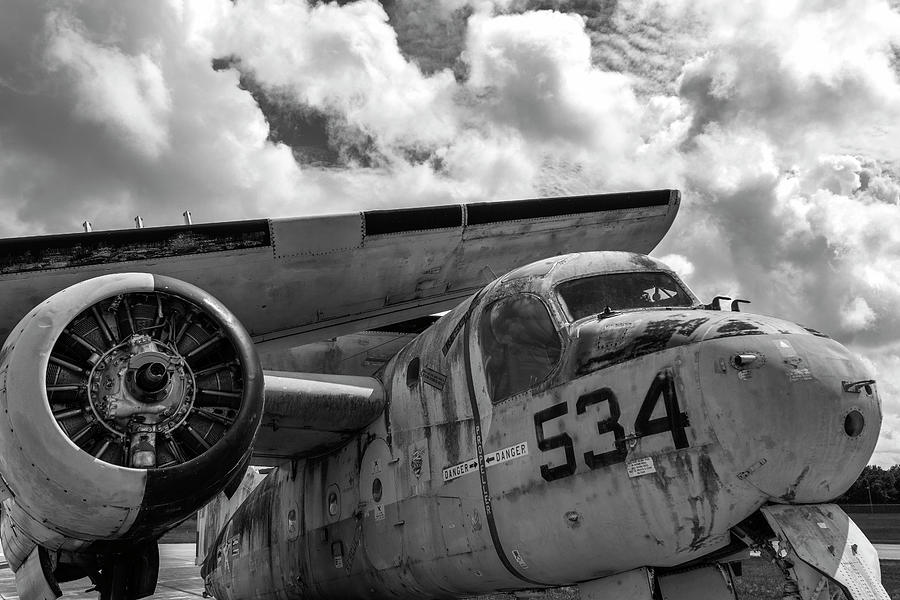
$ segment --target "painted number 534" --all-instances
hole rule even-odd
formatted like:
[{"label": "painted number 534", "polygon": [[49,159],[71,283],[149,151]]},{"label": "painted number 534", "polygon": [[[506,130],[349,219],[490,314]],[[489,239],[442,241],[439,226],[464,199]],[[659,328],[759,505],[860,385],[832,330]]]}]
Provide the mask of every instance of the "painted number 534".
[{"label": "painted number 534", "polygon": [[[656,374],[645,396],[634,423],[634,434],[630,439],[637,439],[670,431],[675,448],[685,448],[689,446],[685,430],[689,425],[688,415],[680,410],[672,370],[667,368]],[[582,415],[591,406],[604,403],[608,405],[609,417],[597,422],[597,431],[600,436],[611,432],[614,436],[614,449],[601,452],[590,450],[584,452],[583,457],[586,466],[591,469],[606,467],[625,461],[627,454],[625,430],[619,422],[621,415],[620,405],[614,392],[609,388],[603,388],[577,398],[575,414]],[[576,470],[575,450],[571,436],[565,432],[549,437],[544,436],[543,424],[568,413],[568,406],[565,401],[539,411],[533,416],[538,447],[542,452],[564,447],[566,463],[552,467],[544,463],[540,468],[541,475],[547,482],[573,475]],[[660,399],[664,402],[666,417],[650,419]]]}]

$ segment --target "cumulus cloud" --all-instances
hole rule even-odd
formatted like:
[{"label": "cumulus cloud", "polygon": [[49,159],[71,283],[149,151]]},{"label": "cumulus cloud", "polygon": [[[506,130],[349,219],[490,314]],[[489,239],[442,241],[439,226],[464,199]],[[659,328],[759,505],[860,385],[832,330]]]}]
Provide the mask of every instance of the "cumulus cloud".
[{"label": "cumulus cloud", "polygon": [[590,41],[585,32],[583,19],[577,15],[540,11],[518,15],[488,16],[474,15],[469,22],[466,56],[470,68],[468,88],[478,99],[479,109],[487,113],[492,123],[508,125],[534,144],[566,144],[576,148],[603,152],[607,156],[636,144],[634,125],[639,120],[639,109],[628,78],[622,74],[593,69],[590,60]]},{"label": "cumulus cloud", "polygon": [[[454,112],[450,109],[454,80],[450,72],[439,72],[430,77],[424,77],[417,66],[404,59],[399,50],[395,31],[387,22],[387,16],[381,6],[373,2],[362,2],[341,6],[334,4],[307,5],[303,2],[278,2],[262,4],[239,2],[219,33],[219,52],[239,56],[241,67],[252,73],[258,81],[274,89],[291,92],[299,102],[340,113],[351,122],[362,126],[387,143],[443,140],[452,134]],[[409,126],[415,120],[417,127]]]},{"label": "cumulus cloud", "polygon": [[865,299],[861,297],[855,297],[842,308],[841,319],[841,324],[845,329],[854,330],[861,330],[870,326],[875,321],[875,313],[869,306]]},{"label": "cumulus cloud", "polygon": [[660,260],[675,271],[680,277],[685,278],[691,276],[695,270],[693,263],[685,256],[677,254],[668,254],[670,255],[661,256]]},{"label": "cumulus cloud", "polygon": [[[425,12],[449,23],[455,40],[460,14],[469,13],[462,49],[450,62],[463,65],[461,71],[448,68],[423,70],[417,65],[422,59],[404,51],[383,7],[373,2],[310,6],[300,1],[262,4],[238,3],[212,38],[218,55],[232,57],[229,64],[270,95],[296,104],[298,116],[314,110],[333,123],[344,123],[366,136],[365,159],[358,166],[375,165],[384,169],[380,195],[368,199],[373,202],[412,203],[531,195],[554,189],[566,175],[577,174],[572,187],[594,190],[600,185],[620,189],[660,182],[666,178],[663,171],[636,170],[632,165],[664,150],[658,147],[660,136],[671,135],[671,114],[680,110],[677,102],[653,101],[645,109],[639,105],[629,76],[593,67],[590,36],[581,16],[548,11],[494,15],[492,3],[458,3]],[[411,175],[432,176],[423,196],[412,198],[392,183]],[[402,3],[394,5],[392,14],[406,26],[422,20],[421,9],[400,17]],[[360,176],[368,181],[377,177],[371,171]],[[343,140],[331,136],[330,143],[340,145]]]},{"label": "cumulus cloud", "polygon": [[[863,355],[871,358],[881,380],[888,432],[897,428],[897,343],[900,327],[895,308],[900,300],[900,230],[895,150],[861,141],[870,131],[894,127],[900,88],[895,67],[900,27],[897,12],[884,2],[782,4],[746,3],[732,11],[717,11],[713,3],[693,3],[689,9],[670,4],[665,10],[703,15],[709,43],[697,56],[684,64],[677,93],[690,117],[690,125],[677,150],[684,159],[685,207],[676,224],[682,234],[668,237],[660,251],[690,256],[696,269],[688,278],[706,297],[718,292],[753,299],[751,310],[780,315],[825,330]],[[900,446],[895,435],[885,435],[875,459],[882,463],[898,461]]]},{"label": "cumulus cloud", "polygon": [[[263,3],[222,0],[159,3],[109,2],[63,4],[9,0],[0,29],[0,233],[8,235],[76,230],[85,217],[99,229],[126,226],[137,213],[150,225],[176,222],[185,207],[199,220],[328,212],[374,207],[673,186],[684,190],[682,210],[658,252],[706,299],[718,293],[753,300],[750,309],[792,319],[828,332],[867,358],[878,372],[889,433],[900,427],[900,248],[900,154],[894,141],[900,133],[899,12],[881,0],[722,4],[712,1],[619,3],[534,0],[456,0],[444,3],[359,1],[339,5],[290,0]],[[900,461],[900,436],[888,434],[875,460]],[[322,161],[317,145],[339,158]]]},{"label": "cumulus cloud", "polygon": [[47,16],[47,30],[50,40],[46,50],[47,67],[50,73],[70,78],[75,94],[74,113],[79,117],[108,128],[113,135],[121,136],[124,143],[140,153],[152,158],[158,157],[168,146],[169,138],[168,118],[171,107],[171,98],[160,67],[149,52],[135,55],[128,55],[85,38],[78,20],[57,10]]},{"label": "cumulus cloud", "polygon": [[[896,80],[894,49],[900,40],[900,14],[881,1],[869,0],[863,2],[779,3],[751,2],[723,12],[712,2],[698,4],[707,11],[709,46],[683,67],[678,94],[692,104],[693,130],[699,134],[708,123],[727,123],[766,132],[786,162],[801,160],[820,152],[845,148],[845,140],[868,136],[882,124],[897,122],[899,89]],[[894,151],[890,158],[900,158]]]},{"label": "cumulus cloud", "polygon": [[0,204],[9,218],[0,223],[0,232],[8,235],[79,230],[81,221],[90,219],[98,229],[127,227],[134,215],[141,213],[148,225],[177,223],[183,210],[190,207],[196,219],[238,218],[275,210],[303,210],[296,198],[303,177],[287,148],[266,143],[266,123],[252,99],[237,87],[237,74],[211,70],[209,47],[198,41],[190,6],[129,2],[109,4],[70,4],[61,9],[46,2],[6,2],[0,29],[0,169]]}]

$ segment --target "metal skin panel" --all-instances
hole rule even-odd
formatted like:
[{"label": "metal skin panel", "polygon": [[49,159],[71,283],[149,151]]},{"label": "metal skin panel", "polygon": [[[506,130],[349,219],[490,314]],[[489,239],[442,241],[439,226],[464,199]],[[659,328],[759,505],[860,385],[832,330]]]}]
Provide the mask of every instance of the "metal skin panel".
[{"label": "metal skin panel", "polygon": [[198,526],[197,557],[196,564],[203,565],[202,559],[213,545],[230,516],[250,494],[255,487],[261,483],[265,476],[260,469],[252,467],[247,469],[240,484],[230,498],[221,492],[198,512]]},{"label": "metal skin panel", "polygon": [[380,571],[386,569],[399,566],[403,550],[403,528],[405,524],[398,511],[398,479],[399,459],[395,460],[387,443],[381,438],[375,438],[367,445],[360,464],[359,487],[359,507],[362,511],[362,537],[364,550],[369,557],[375,569]]},{"label": "metal skin panel", "polygon": [[469,542],[471,525],[467,521],[460,498],[438,497],[437,501],[438,509],[438,521],[441,526],[442,533],[441,537],[444,545],[444,552],[446,556],[452,556],[470,553],[472,550]]},{"label": "metal skin panel", "polygon": [[261,352],[260,361],[264,369],[276,371],[362,376],[373,376],[400,350],[415,338],[416,334],[394,332],[366,331],[321,341],[286,350]]},{"label": "metal skin panel", "polygon": [[790,556],[797,572],[800,591],[804,600],[819,599],[823,576],[838,582],[849,594],[850,600],[888,600],[888,595],[881,584],[880,567],[876,550],[851,519],[838,506],[831,504],[801,506],[774,506],[764,507],[761,512],[776,533],[785,557]]},{"label": "metal skin panel", "polygon": [[[19,324],[3,346],[0,376],[4,382],[0,392],[0,431],[9,432],[0,437],[0,469],[15,497],[15,504],[32,517],[32,521],[61,535],[77,539],[109,539],[123,533],[133,524],[144,498],[147,473],[142,470],[122,468],[95,460],[93,456],[79,450],[62,431],[53,416],[46,400],[41,398],[49,356],[58,336],[73,318],[93,302],[112,296],[126,288],[142,291],[153,291],[153,276],[142,274],[122,274],[104,280],[70,287],[36,307]],[[35,531],[30,522],[18,523],[34,539],[45,531]],[[91,479],[85,478],[85,473],[94,473]]]},{"label": "metal skin panel", "polygon": [[253,461],[256,465],[277,464],[288,458],[314,454],[341,445],[378,416],[384,410],[385,400],[381,382],[371,377],[278,372],[265,372],[265,387],[266,407],[264,420],[253,446]]},{"label": "metal skin panel", "polygon": [[580,600],[655,600],[651,583],[653,576],[651,571],[646,568],[639,568],[609,577],[584,583],[578,585]]},{"label": "metal skin panel", "polygon": [[[707,310],[697,303],[689,308],[647,309],[569,321],[552,287],[565,280],[597,272],[668,271],[658,261],[625,253],[567,255],[529,265],[499,279],[450,312],[396,355],[385,367],[382,377],[389,408],[343,448],[301,463],[306,479],[291,491],[304,506],[304,529],[298,538],[307,555],[303,593],[267,589],[257,597],[351,598],[460,597],[495,591],[569,585],[646,567],[675,567],[726,549],[733,528],[770,502],[821,501],[842,493],[864,465],[877,438],[880,412],[876,389],[842,384],[870,379],[872,375],[835,342],[794,324],[767,317]],[[532,294],[544,299],[563,343],[558,365],[541,381],[533,380],[530,388],[494,404],[488,396],[479,326],[483,309],[497,299],[512,294]],[[370,441],[383,440],[397,466],[398,502],[383,514],[402,523],[388,544],[370,538],[382,534],[366,493],[372,490],[360,471]],[[805,452],[805,447],[821,436],[840,448],[841,459]],[[327,490],[334,484],[341,490],[341,518],[330,522],[325,509]],[[269,475],[286,487],[290,466]],[[860,429],[845,417],[856,409],[866,424]],[[226,575],[211,569],[211,582],[218,587]],[[461,523],[450,535],[440,526],[446,521]],[[250,522],[247,503],[237,513],[243,523]],[[397,534],[400,538],[400,561],[396,564]],[[778,343],[789,339],[793,354]],[[755,450],[761,459],[746,465]],[[741,364],[735,356],[754,354]],[[227,592],[220,600],[241,597]],[[246,571],[226,576],[238,580]],[[267,510],[264,502],[252,510]]]},{"label": "metal skin panel", "polygon": [[[273,348],[285,348],[447,310],[502,272],[546,255],[575,250],[620,249],[647,252],[655,246],[671,225],[681,200],[678,191],[662,190],[654,192],[534,200],[512,212],[508,219],[473,225],[431,229],[426,222],[421,230],[371,234],[365,232],[366,214],[269,220],[270,236],[235,245],[228,230],[205,242],[180,246],[173,242],[172,232],[188,234],[200,226],[144,229],[135,244],[126,243],[135,230],[83,234],[115,241],[104,264],[85,264],[71,257],[80,246],[78,234],[7,240],[6,244],[30,245],[20,261],[28,270],[0,274],[0,296],[5,310],[0,321],[0,336],[22,315],[56,291],[85,279],[110,272],[145,271],[175,277],[203,288],[233,310],[257,342]],[[58,248],[55,257],[43,271],[29,261],[49,248]],[[230,224],[211,224],[212,231]],[[534,214],[534,205],[544,211]]]},{"label": "metal skin panel", "polygon": [[[529,456],[489,469],[497,526],[507,554],[517,552],[523,561],[515,563],[517,572],[542,583],[561,585],[574,580],[601,577],[639,565],[674,566],[723,546],[729,541],[729,528],[756,509],[764,500],[759,494],[738,494],[720,473],[728,471],[728,462],[705,418],[691,356],[680,350],[667,350],[575,379],[568,385],[550,385],[550,389],[513,397],[493,407],[493,420],[485,444],[488,451],[528,442]],[[601,389],[609,390],[619,405],[619,421],[626,436],[634,434],[633,425],[655,374],[666,368],[674,368],[679,406],[691,419],[686,431],[688,447],[676,450],[669,430],[626,443],[627,457],[607,466],[589,467],[584,454],[616,451],[613,432],[598,433],[598,423],[611,417],[609,401],[591,405],[578,415],[578,399]],[[543,452],[539,449],[534,419],[529,417],[557,405],[567,412],[540,425],[543,436],[570,435],[573,449],[574,473],[548,481],[541,474],[541,464],[553,468],[568,464],[564,446]],[[627,463],[650,459],[655,472],[629,477]],[[559,555],[579,556],[579,561],[560,561]],[[660,401],[652,417],[666,415]],[[475,381],[483,378],[475,364]],[[627,545],[615,541],[629,539]]]},{"label": "metal skin panel", "polygon": [[21,563],[30,552],[31,547],[37,542],[46,549],[76,552],[85,549],[91,544],[91,540],[74,538],[50,528],[43,522],[36,519],[27,512],[17,503],[12,501],[5,505],[5,511],[2,516],[10,542],[8,551],[7,546],[3,546],[4,551],[15,570],[17,564]]},{"label": "metal skin panel", "polygon": [[54,577],[49,555],[45,549],[36,546],[26,560],[16,572],[16,590],[20,598],[39,600],[54,600],[62,595],[61,591]]},{"label": "metal skin panel", "polygon": [[[880,402],[874,388],[870,396],[863,387],[857,392],[843,391],[841,383],[873,379],[873,374],[856,356],[835,341],[806,333],[796,333],[784,321],[753,315],[753,321],[768,324],[766,334],[723,338],[699,344],[699,365],[703,396],[719,441],[728,451],[733,466],[744,484],[760,490],[775,502],[812,503],[830,500],[849,487],[868,462],[875,445],[882,418]],[[865,423],[861,436],[851,437],[845,431],[845,419],[851,411],[859,411]],[[757,353],[760,358],[748,369],[737,369],[731,363],[731,357],[739,353]],[[781,347],[785,342],[791,346],[787,350]],[[783,451],[787,443],[792,452]]]},{"label": "metal skin panel", "polygon": [[[219,588],[214,588],[217,597],[260,598],[271,595],[268,591],[280,587],[281,575],[276,569],[281,566],[282,556],[271,553],[272,546],[278,546],[284,531],[281,526],[282,509],[281,498],[272,478],[266,478],[248,498],[244,506],[248,509],[238,511],[230,524],[217,539],[213,559],[215,566],[224,577]],[[242,577],[231,577],[232,573],[242,573]]]},{"label": "metal skin panel", "polygon": [[736,600],[734,587],[730,575],[721,567],[715,565],[659,577],[658,582],[662,596],[661,600],[693,600],[700,598],[707,600]]},{"label": "metal skin panel", "polygon": [[5,502],[3,506],[3,511],[0,515],[0,545],[4,551],[4,555],[12,570],[17,571],[31,553],[35,546],[35,542],[24,534],[9,517],[9,511],[15,504],[10,502]]}]

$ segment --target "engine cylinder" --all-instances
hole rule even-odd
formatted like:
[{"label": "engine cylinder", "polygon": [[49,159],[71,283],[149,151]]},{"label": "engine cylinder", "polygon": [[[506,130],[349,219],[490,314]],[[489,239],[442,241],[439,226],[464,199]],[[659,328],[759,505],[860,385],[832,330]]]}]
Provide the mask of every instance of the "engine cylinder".
[{"label": "engine cylinder", "polygon": [[15,525],[38,543],[52,549],[101,541],[137,541],[155,537],[196,510],[233,480],[240,477],[249,460],[251,447],[263,413],[263,377],[252,341],[243,327],[223,305],[199,288],[175,279],[140,273],[101,276],[66,288],[33,309],[15,328],[0,352],[0,472],[13,497]]}]

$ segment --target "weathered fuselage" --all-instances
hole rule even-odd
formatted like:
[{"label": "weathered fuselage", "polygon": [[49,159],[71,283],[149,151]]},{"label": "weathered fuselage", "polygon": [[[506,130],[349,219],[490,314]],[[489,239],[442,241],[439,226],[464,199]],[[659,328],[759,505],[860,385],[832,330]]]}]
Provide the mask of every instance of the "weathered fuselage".
[{"label": "weathered fuselage", "polygon": [[[664,567],[682,564],[727,546],[731,529],[766,503],[826,502],[846,490],[867,462],[876,442],[881,419],[880,405],[868,371],[846,348],[817,332],[771,317],[702,309],[693,296],[689,306],[610,311],[577,319],[555,291],[559,284],[595,273],[671,272],[647,257],[622,253],[592,253],[542,261],[508,274],[451,312],[396,355],[382,372],[389,408],[350,444],[330,454],[285,465],[269,475],[238,509],[208,551],[203,570],[210,591],[218,598],[456,597],[491,591],[574,584],[646,565]],[[519,349],[542,338],[545,351],[512,353],[502,343],[519,339]],[[530,324],[546,318],[553,328],[499,327],[515,320],[515,310]],[[512,309],[501,303],[516,297],[528,297]]]}]

